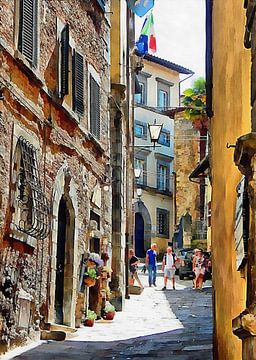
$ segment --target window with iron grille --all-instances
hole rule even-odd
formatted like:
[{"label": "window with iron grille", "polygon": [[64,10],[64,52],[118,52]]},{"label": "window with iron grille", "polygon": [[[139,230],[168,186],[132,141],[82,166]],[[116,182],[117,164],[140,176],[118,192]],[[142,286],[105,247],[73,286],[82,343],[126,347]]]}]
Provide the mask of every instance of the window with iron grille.
[{"label": "window with iron grille", "polygon": [[75,50],[72,57],[72,95],[73,111],[74,111],[82,115],[84,114],[84,60],[83,56],[78,53]]},{"label": "window with iron grille", "polygon": [[157,208],[157,231],[158,235],[165,237],[169,237],[169,211],[165,209],[163,209]]},{"label": "window with iron grille", "polygon": [[18,49],[31,64],[31,65],[36,66],[37,64],[38,40],[38,0],[20,0],[19,34],[18,41]]},{"label": "window with iron grille", "polygon": [[60,93],[61,97],[63,97],[69,93],[69,27],[67,24],[62,31],[61,33],[60,54]]},{"label": "window with iron grille", "polygon": [[90,75],[90,132],[98,139],[100,139],[100,89],[99,85],[93,77],[94,76]]},{"label": "window with iron grille", "polygon": [[42,190],[39,174],[39,171],[37,161],[36,150],[34,146],[21,136],[20,136],[17,143],[16,152],[16,159],[15,168],[17,172],[15,187],[16,187],[16,201],[15,212],[13,220],[14,225],[19,231],[38,239],[43,239],[48,235],[49,229],[49,209],[47,200]]}]

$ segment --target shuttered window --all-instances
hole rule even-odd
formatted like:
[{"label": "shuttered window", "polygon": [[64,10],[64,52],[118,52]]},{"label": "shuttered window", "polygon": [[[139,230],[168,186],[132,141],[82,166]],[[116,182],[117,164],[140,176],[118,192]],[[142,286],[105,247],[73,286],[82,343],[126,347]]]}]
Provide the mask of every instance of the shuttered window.
[{"label": "shuttered window", "polygon": [[69,74],[69,27],[67,24],[62,31],[61,34],[61,59],[60,70],[61,72],[60,77],[61,77],[60,81],[60,85],[61,89],[60,88],[61,98],[69,93],[69,78],[68,80]]},{"label": "shuttered window", "polygon": [[100,139],[100,88],[98,84],[92,76],[91,74],[90,77],[90,130],[93,135],[98,139]]},{"label": "shuttered window", "polygon": [[97,0],[98,3],[103,11],[105,11],[106,0]]},{"label": "shuttered window", "polygon": [[33,66],[37,65],[38,38],[38,0],[20,0],[20,13],[19,30],[18,49],[24,56]]},{"label": "shuttered window", "polygon": [[84,60],[83,56],[78,53],[74,51],[72,59],[72,91],[73,107],[73,111],[74,111],[82,115],[84,114]]}]

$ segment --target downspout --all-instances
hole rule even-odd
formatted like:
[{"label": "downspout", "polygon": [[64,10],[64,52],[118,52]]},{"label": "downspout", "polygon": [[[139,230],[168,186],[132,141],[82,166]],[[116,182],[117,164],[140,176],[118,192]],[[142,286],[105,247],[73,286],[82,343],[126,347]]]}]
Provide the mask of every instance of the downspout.
[{"label": "downspout", "polygon": [[[126,4],[126,42],[127,40],[126,49],[126,101],[127,105],[126,128],[126,206],[125,210],[126,214],[125,241],[125,298],[129,300],[129,285],[128,281],[129,273],[129,269],[128,265],[129,259],[129,253],[130,241],[131,233],[130,235],[131,221],[132,221],[130,208],[131,204],[130,194],[131,188],[133,185],[131,181],[131,173],[130,169],[133,168],[133,145],[133,138],[130,131],[131,125],[131,121],[133,121],[133,107],[130,106],[131,98],[130,94],[131,90],[133,91],[133,85],[131,88],[132,71],[130,67],[130,60],[131,38],[134,39],[134,25],[132,29],[130,25],[133,16],[132,13],[128,7]],[[130,162],[132,157],[132,163]],[[132,114],[129,112],[132,111]]]},{"label": "downspout", "polygon": [[[213,79],[213,63],[212,59],[213,53],[213,31],[212,26],[213,26],[212,22],[213,18],[213,0],[206,0],[206,25],[205,23],[206,29],[206,51],[205,56],[206,78],[206,112],[208,117],[211,118],[213,117],[212,99]],[[218,348],[218,344],[216,336],[216,322],[215,301],[215,297],[214,276],[213,279],[213,292],[212,296],[213,322],[213,359],[219,359]]]}]

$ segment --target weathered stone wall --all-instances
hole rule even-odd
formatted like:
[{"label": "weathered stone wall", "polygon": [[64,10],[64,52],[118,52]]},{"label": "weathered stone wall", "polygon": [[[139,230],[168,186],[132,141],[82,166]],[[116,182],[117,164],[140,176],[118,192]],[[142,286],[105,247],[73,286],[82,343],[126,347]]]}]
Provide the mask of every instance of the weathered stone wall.
[{"label": "weathered stone wall", "polygon": [[174,170],[176,173],[176,198],[177,220],[178,224],[181,217],[186,213],[186,209],[190,207],[190,213],[192,216],[193,220],[199,218],[199,207],[200,203],[199,192],[199,185],[196,184],[189,181],[189,176],[199,162],[200,157],[199,150],[199,132],[195,129],[190,121],[185,119],[180,115],[177,114],[174,124],[175,128],[174,133],[175,133],[174,150],[175,157],[174,158]]},{"label": "weathered stone wall", "polygon": [[[52,214],[53,192],[57,175],[64,163],[72,182],[72,195],[68,184],[61,184],[68,187],[63,193],[72,197],[76,196],[75,212],[76,216],[74,234],[74,264],[72,272],[72,280],[75,285],[78,281],[80,256],[88,246],[88,230],[90,211],[93,207],[91,198],[97,183],[101,184],[105,175],[109,176],[107,166],[109,162],[109,117],[108,113],[109,79],[109,64],[105,55],[107,39],[109,35],[109,25],[96,1],[40,1],[39,32],[39,47],[38,68],[34,69],[29,66],[21,55],[17,58],[17,45],[14,40],[17,25],[14,1],[5,0],[0,3],[0,85],[3,97],[0,102],[0,182],[7,185],[0,188],[0,245],[1,251],[0,276],[3,281],[0,290],[0,335],[4,347],[18,338],[18,306],[16,300],[23,291],[31,295],[31,303],[34,309],[27,328],[21,331],[24,339],[35,325],[37,311],[47,322],[49,318],[49,310],[52,294],[49,284],[56,269],[52,243],[53,235],[51,229],[48,237],[41,241],[37,240],[35,248],[12,237],[10,230],[13,210],[10,205],[12,189],[11,185],[13,168],[13,146],[20,130],[26,134],[27,140],[36,144],[38,162],[41,184],[48,201],[50,215]],[[84,116],[79,118],[71,111],[69,95],[64,99],[65,109],[63,108],[61,100],[57,98],[58,61],[57,19],[70,25],[71,42],[79,53],[85,57],[85,80]],[[89,66],[99,75],[100,83],[101,138],[99,142],[89,134],[88,123],[88,88]],[[96,209],[101,218],[101,232],[107,231],[109,235],[111,229],[110,192],[104,194],[104,205]],[[11,298],[6,290],[7,285],[10,289]],[[57,220],[51,216],[51,224]]]}]

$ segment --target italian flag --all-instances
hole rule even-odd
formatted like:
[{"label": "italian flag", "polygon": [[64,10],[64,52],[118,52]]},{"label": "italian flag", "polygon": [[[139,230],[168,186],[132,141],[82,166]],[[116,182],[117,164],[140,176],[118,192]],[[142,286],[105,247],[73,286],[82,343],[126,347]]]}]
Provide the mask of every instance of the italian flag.
[{"label": "italian flag", "polygon": [[154,29],[154,24],[153,13],[151,12],[149,16],[145,19],[141,32],[140,38],[139,39],[137,43],[136,41],[137,50],[138,48],[139,53],[143,55],[149,53],[155,53],[156,51],[156,41]]}]

